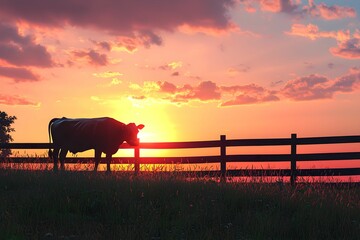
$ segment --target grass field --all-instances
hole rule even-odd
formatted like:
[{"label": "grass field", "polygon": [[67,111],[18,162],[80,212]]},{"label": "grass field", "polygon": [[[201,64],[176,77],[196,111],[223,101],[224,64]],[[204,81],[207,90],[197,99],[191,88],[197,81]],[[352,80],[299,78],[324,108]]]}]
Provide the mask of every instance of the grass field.
[{"label": "grass field", "polygon": [[67,172],[4,170],[0,170],[0,239],[166,239],[360,239],[360,185],[336,184],[300,184],[293,188],[289,184],[275,183],[221,183],[214,181],[199,179],[190,181],[170,175],[166,176],[148,173],[135,177],[130,174],[120,173]]}]

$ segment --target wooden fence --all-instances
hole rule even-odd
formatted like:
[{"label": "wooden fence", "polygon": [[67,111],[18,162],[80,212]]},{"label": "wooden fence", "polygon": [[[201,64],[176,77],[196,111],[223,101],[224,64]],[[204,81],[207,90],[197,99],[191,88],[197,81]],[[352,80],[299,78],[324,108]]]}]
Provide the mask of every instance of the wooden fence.
[{"label": "wooden fence", "polygon": [[[187,173],[197,176],[221,176],[221,178],[239,176],[281,176],[290,177],[291,184],[295,184],[298,176],[349,176],[360,175],[360,168],[342,168],[320,169],[297,169],[297,162],[344,160],[360,160],[360,152],[315,153],[307,154],[297,154],[297,146],[304,145],[333,144],[343,144],[360,143],[360,136],[311,137],[309,138],[297,138],[297,134],[291,134],[291,138],[259,139],[226,139],[226,135],[221,135],[219,140],[208,141],[176,142],[140,143],[139,147],[132,147],[125,143],[120,146],[120,149],[134,149],[134,157],[123,157],[113,158],[112,164],[134,164],[134,170],[136,174],[140,172],[140,164],[189,164],[216,163],[220,163],[220,170],[195,171]],[[202,148],[217,148],[220,150],[218,155],[212,156],[170,157],[140,157],[140,149],[200,149]],[[290,150],[288,154],[242,154],[230,155],[226,153],[228,147],[243,147],[246,146],[289,146]],[[289,162],[290,168],[284,169],[227,169],[227,163],[235,163],[253,162]],[[52,147],[52,144],[46,143],[1,143],[0,149],[48,149]],[[24,159],[28,163],[41,163],[50,162],[50,160],[45,158],[11,158],[11,163],[24,163]],[[67,158],[66,163],[88,163],[90,158]]]}]

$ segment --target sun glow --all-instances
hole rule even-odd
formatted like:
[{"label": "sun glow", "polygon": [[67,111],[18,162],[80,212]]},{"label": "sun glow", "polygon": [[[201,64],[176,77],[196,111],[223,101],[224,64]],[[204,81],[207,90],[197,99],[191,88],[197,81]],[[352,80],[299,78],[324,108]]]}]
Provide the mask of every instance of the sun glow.
[{"label": "sun glow", "polygon": [[[144,124],[145,128],[139,131],[138,136],[141,142],[161,142],[176,141],[177,139],[176,126],[175,121],[171,115],[169,115],[168,106],[160,102],[155,101],[151,99],[144,99],[140,100],[129,98],[128,99],[132,106],[131,121],[133,121],[137,124]],[[120,113],[114,116],[120,115]]]},{"label": "sun glow", "polygon": [[[136,124],[143,124],[146,126],[138,132],[138,136],[140,143],[149,142],[171,142],[178,141],[177,136],[178,138],[176,123],[172,115],[170,115],[166,105],[147,99],[139,101],[139,100],[128,98],[126,104],[124,101],[122,107],[119,108],[117,103],[117,109],[114,105],[115,112],[111,115],[125,123],[133,122]],[[169,150],[145,150],[141,150],[141,156],[166,156]],[[127,154],[125,150],[120,150],[114,155],[117,157],[121,157]],[[133,156],[133,151],[130,150],[129,154]],[[124,116],[124,112],[126,112],[127,116]],[[126,109],[131,109],[130,111]]]}]

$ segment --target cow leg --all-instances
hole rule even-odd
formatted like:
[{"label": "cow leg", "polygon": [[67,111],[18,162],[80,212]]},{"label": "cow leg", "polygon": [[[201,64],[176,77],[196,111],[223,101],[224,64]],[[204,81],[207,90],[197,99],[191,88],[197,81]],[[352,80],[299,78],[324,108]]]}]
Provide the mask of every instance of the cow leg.
[{"label": "cow leg", "polygon": [[66,149],[61,149],[59,157],[60,159],[60,168],[61,170],[65,170],[64,164],[65,160],[68,150]]},{"label": "cow leg", "polygon": [[107,168],[107,172],[110,173],[111,169],[110,170],[110,165],[112,157],[112,155],[110,154],[106,154]]},{"label": "cow leg", "polygon": [[101,158],[101,154],[102,152],[98,150],[95,150],[95,164],[94,171],[97,171],[99,163],[100,163]]},{"label": "cow leg", "polygon": [[57,148],[54,148],[53,153],[52,151],[52,156],[54,165],[53,167],[53,171],[58,171],[58,160],[59,150],[61,149]]}]

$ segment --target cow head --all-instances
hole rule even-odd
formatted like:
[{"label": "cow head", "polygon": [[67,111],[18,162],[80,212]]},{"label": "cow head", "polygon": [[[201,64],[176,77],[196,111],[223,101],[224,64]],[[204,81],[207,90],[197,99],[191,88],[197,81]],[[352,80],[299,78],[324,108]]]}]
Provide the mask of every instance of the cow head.
[{"label": "cow head", "polygon": [[127,133],[127,135],[125,141],[130,145],[134,146],[138,146],[139,144],[138,138],[137,135],[140,129],[144,128],[144,126],[143,124],[137,125],[133,123],[130,123],[126,125]]}]

